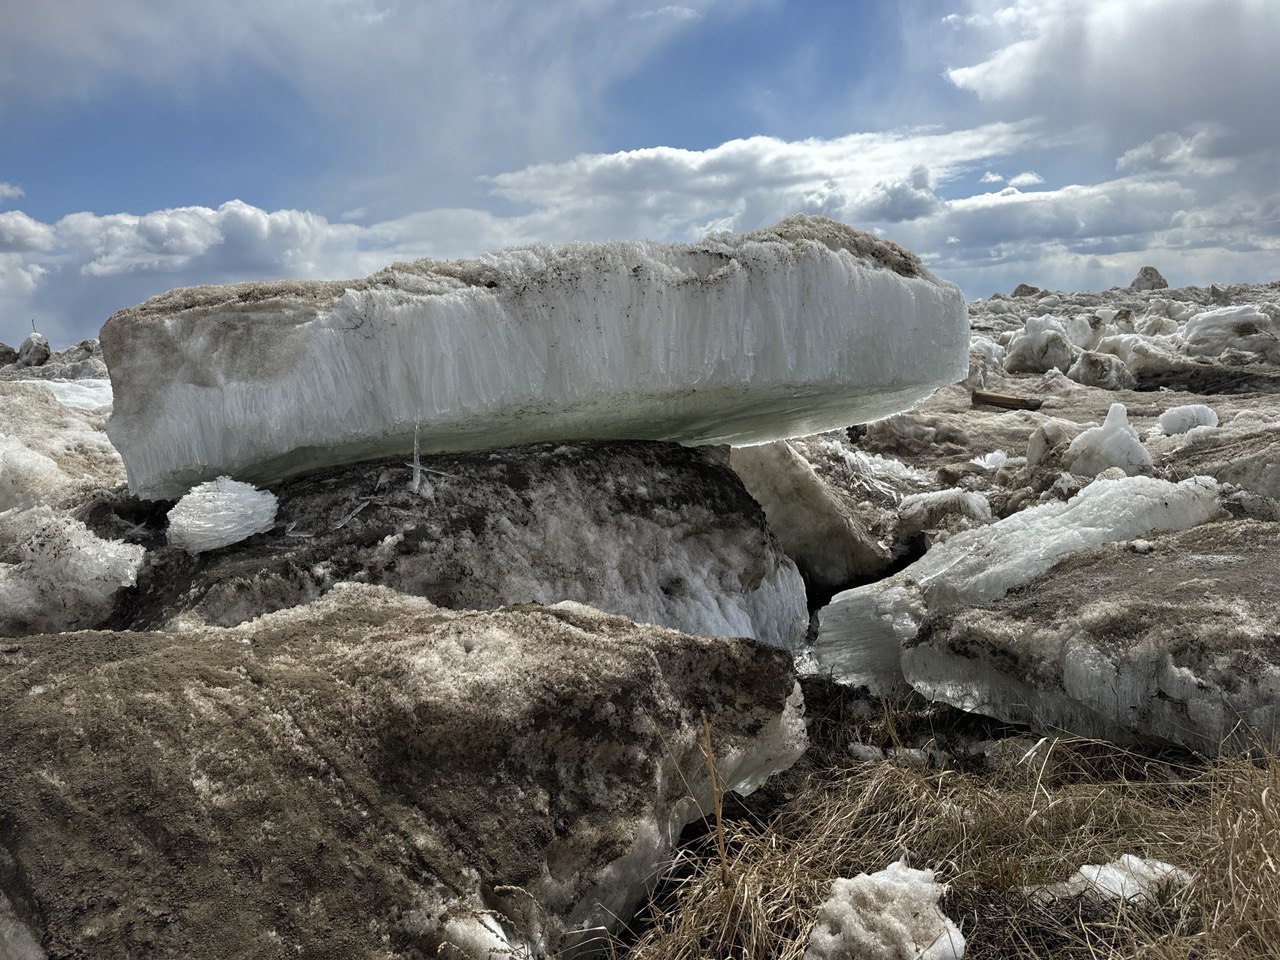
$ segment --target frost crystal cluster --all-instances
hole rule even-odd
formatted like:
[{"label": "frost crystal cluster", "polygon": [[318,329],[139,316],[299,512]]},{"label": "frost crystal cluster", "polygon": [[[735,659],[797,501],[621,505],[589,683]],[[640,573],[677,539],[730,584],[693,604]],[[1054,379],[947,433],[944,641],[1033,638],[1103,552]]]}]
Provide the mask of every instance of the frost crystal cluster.
[{"label": "frost crystal cluster", "polygon": [[274,527],[277,505],[276,496],[270,492],[259,490],[250,484],[223,477],[198,485],[182,498],[168,514],[170,543],[194,554],[225,547]]}]

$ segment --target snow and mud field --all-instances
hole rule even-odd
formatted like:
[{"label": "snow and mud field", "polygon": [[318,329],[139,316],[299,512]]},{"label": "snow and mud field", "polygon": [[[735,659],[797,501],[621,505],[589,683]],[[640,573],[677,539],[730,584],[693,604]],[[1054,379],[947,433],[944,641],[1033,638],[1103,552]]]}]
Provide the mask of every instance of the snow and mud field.
[{"label": "snow and mud field", "polygon": [[248,284],[178,291],[116,314],[96,340],[58,351],[33,334],[0,375],[0,960],[331,957],[397,960],[619,956],[654,959],[1273,958],[1280,940],[1280,338],[1280,284],[1168,289],[1154,269],[1102,294],[1020,289],[968,304],[906,249],[818,217],[791,217],[767,230],[687,244],[574,244],[396,266],[352,283]]}]

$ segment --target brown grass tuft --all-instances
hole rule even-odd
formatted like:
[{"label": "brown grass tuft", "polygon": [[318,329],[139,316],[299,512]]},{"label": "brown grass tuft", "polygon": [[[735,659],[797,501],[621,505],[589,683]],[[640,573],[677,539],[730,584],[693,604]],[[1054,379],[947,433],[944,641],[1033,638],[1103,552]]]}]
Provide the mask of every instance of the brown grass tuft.
[{"label": "brown grass tuft", "polygon": [[[827,690],[810,697],[820,711],[811,728],[815,746],[795,769],[746,803],[725,806],[722,858],[715,828],[682,848],[677,865],[618,952],[636,960],[801,960],[816,913],[834,878],[875,871],[904,856],[913,867],[932,868],[951,888],[942,906],[968,937],[972,958],[1142,958],[1146,960],[1271,960],[1280,955],[1280,761],[1272,751],[1255,758],[1202,758],[1073,739],[1050,740],[1022,760],[994,766],[955,754],[940,767],[915,768],[890,761],[852,762],[847,747],[852,740],[887,747],[931,743],[945,749],[1003,732],[992,722],[917,702],[875,709],[849,694]],[[1026,889],[1065,880],[1082,864],[1108,862],[1126,853],[1155,857],[1194,873],[1195,884],[1144,905],[1103,903],[1080,897],[1042,903]]]}]

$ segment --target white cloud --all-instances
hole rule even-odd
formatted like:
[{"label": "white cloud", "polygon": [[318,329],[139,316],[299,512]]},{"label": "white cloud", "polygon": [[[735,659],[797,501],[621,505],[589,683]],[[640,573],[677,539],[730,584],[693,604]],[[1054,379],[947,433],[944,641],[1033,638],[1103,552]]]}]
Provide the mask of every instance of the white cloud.
[{"label": "white cloud", "polygon": [[1024,171],[1008,179],[1008,185],[1015,188],[1021,189],[1026,187],[1039,185],[1044,183],[1044,178],[1034,171]]},{"label": "white cloud", "polygon": [[1052,117],[1066,123],[1097,122],[1120,138],[1147,138],[1194,121],[1216,120],[1238,129],[1253,125],[1256,133],[1270,139],[1280,128],[1280,117],[1274,107],[1274,91],[1280,88],[1280,59],[1275,56],[1276,38],[1280,36],[1280,4],[1271,0],[970,0],[971,13],[963,26],[979,61],[947,71],[950,81],[987,102]]},{"label": "white cloud", "polygon": [[1217,129],[1201,129],[1187,137],[1175,132],[1167,132],[1151,139],[1125,152],[1117,161],[1117,170],[1138,173],[1174,173],[1206,176],[1233,172],[1239,166],[1240,158],[1220,155],[1228,139]]},{"label": "white cloud", "polygon": [[988,184],[997,184],[1005,182],[1005,178],[999,173],[988,170],[982,176],[978,182]]},{"label": "white cloud", "polygon": [[22,198],[25,194],[21,187],[7,182],[0,181],[0,202],[9,199]]}]

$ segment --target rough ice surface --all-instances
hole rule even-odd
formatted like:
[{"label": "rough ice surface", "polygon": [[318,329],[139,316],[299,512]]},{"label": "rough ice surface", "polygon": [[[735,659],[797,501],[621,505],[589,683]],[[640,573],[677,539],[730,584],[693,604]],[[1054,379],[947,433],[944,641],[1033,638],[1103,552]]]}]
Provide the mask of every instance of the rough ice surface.
[{"label": "rough ice surface", "polygon": [[1255,750],[1280,736],[1280,656],[1272,639],[1280,634],[1280,610],[1273,576],[1280,558],[1274,523],[1225,517],[1177,532],[1156,533],[1125,545],[1104,546],[1078,552],[1016,591],[973,607],[933,605],[901,656],[907,679],[923,693],[972,711],[1041,729],[1126,743],[1172,744],[1209,754]]},{"label": "rough ice surface", "polygon": [[1162,861],[1125,854],[1115,861],[1101,865],[1083,865],[1067,884],[1074,886],[1079,885],[1092,893],[1109,899],[1143,903],[1162,889],[1176,889],[1190,885],[1193,878],[1187,871]]},{"label": "rough ice surface", "polygon": [[98,486],[113,486],[125,479],[122,463],[103,430],[103,415],[97,411],[68,408],[56,401],[42,383],[0,381],[0,510],[42,503],[61,505]]},{"label": "rough ice surface", "polygon": [[223,476],[196,486],[168,512],[168,537],[171,544],[193,554],[225,547],[271,529],[275,523],[277,504],[276,496],[269,491],[259,490],[252,485]]},{"label": "rough ice surface", "polygon": [[[570,956],[626,922],[666,866],[685,826],[713,808],[704,722],[710,725],[717,789],[747,794],[796,761],[806,747],[802,700],[786,653],[752,641],[694,637],[590,610],[521,606],[486,612],[451,612],[383,588],[346,583],[318,601],[235,627],[30,637],[17,652],[0,645],[0,703],[5,703],[5,749],[0,750],[0,818],[6,825],[6,845],[39,911],[43,940],[52,955],[107,958],[350,957],[410,955],[484,960]],[[159,822],[182,837],[181,847],[141,840]],[[138,803],[140,784],[162,784]],[[454,937],[464,951],[440,950]]]},{"label": "rough ice surface", "polygon": [[1069,378],[1082,384],[1108,390],[1118,390],[1131,389],[1136,386],[1136,381],[1126,365],[1119,357],[1111,354],[1085,350],[1076,359],[1066,373]]},{"label": "rough ice surface", "polygon": [[1008,347],[1004,360],[1004,369],[1010,373],[1042,373],[1054,368],[1065,371],[1071,367],[1074,353],[1072,345],[1062,324],[1054,318],[1046,316],[1028,319],[1024,332],[1014,337]]},{"label": "rough ice surface", "polygon": [[[0,380],[60,380],[103,379],[107,378],[107,368],[102,358],[100,346],[96,339],[88,339],[61,350],[44,355],[44,359],[37,364],[23,363],[16,352],[0,343]],[[45,352],[39,345],[42,341],[47,349],[47,343],[42,336],[28,352],[29,359],[37,359]],[[8,360],[6,350],[12,352],[12,359]]]},{"label": "rough ice surface", "polygon": [[[930,608],[971,606],[992,600],[1029,581],[1077,551],[1162,530],[1182,530],[1207,520],[1219,512],[1217,483],[1198,477],[1178,484],[1147,477],[1127,477],[1119,480],[1095,480],[1070,500],[1029,508],[988,526],[962,532],[932,547],[924,557],[891,578],[841,593],[819,612],[819,631],[812,650],[820,672],[832,674],[838,681],[886,693],[904,682],[902,644],[913,639]],[[955,692],[946,690],[946,677],[908,674],[904,678],[930,696],[955,703]]]},{"label": "rough ice surface", "polygon": [[1184,352],[1196,356],[1216,356],[1231,348],[1260,354],[1273,363],[1280,362],[1280,312],[1275,309],[1265,310],[1257,305],[1237,305],[1208,311],[1197,315],[1187,322],[1181,332]]},{"label": "rough ice surface", "polygon": [[761,504],[785,551],[796,563],[808,581],[821,588],[838,589],[858,577],[871,575],[888,564],[889,553],[870,531],[858,512],[841,500],[801,454],[786,441],[733,449],[730,463],[754,499]]},{"label": "rough ice surface", "polygon": [[1159,418],[1158,425],[1163,434],[1170,436],[1185,433],[1194,428],[1201,427],[1217,427],[1219,422],[1216,412],[1206,404],[1186,404],[1173,407],[1165,411]]},{"label": "rough ice surface", "polygon": [[747,445],[843,427],[899,412],[967,373],[969,330],[966,304],[958,287],[934,278],[912,253],[824,218],[797,216],[747,235],[714,234],[694,244],[619,242],[517,248],[471,260],[400,263],[360,282],[256,283],[176,291],[110,317],[101,333],[115,394],[109,433],[126,462],[131,490],[147,499],[179,496],[196,483],[224,473],[261,484],[318,466],[407,452],[419,423],[423,451],[471,449],[553,439],[598,438],[671,439],[686,443]]},{"label": "rough ice surface", "polygon": [[1116,402],[1110,408],[1103,424],[1084,431],[1072,441],[1065,454],[1066,467],[1074,474],[1085,477],[1093,477],[1112,467],[1118,467],[1131,477],[1149,471],[1152,463],[1151,455],[1143,445],[1136,430],[1129,424],[1125,405]]},{"label": "rough ice surface", "polygon": [[933,870],[913,870],[900,861],[874,873],[833,881],[830,897],[821,905],[804,960],[963,960],[966,940],[957,926],[942,911],[938,904],[946,888],[935,881]]},{"label": "rough ice surface", "polygon": [[109,379],[84,378],[76,380],[48,379],[33,381],[53,394],[56,399],[65,406],[76,408],[97,410],[112,407],[112,393]]},{"label": "rough ice surface", "polygon": [[81,522],[43,505],[24,510],[12,510],[0,514],[0,634],[11,636],[35,632],[53,632],[94,626],[109,612],[113,598],[120,589],[134,584],[145,553],[141,546],[98,538]]}]

